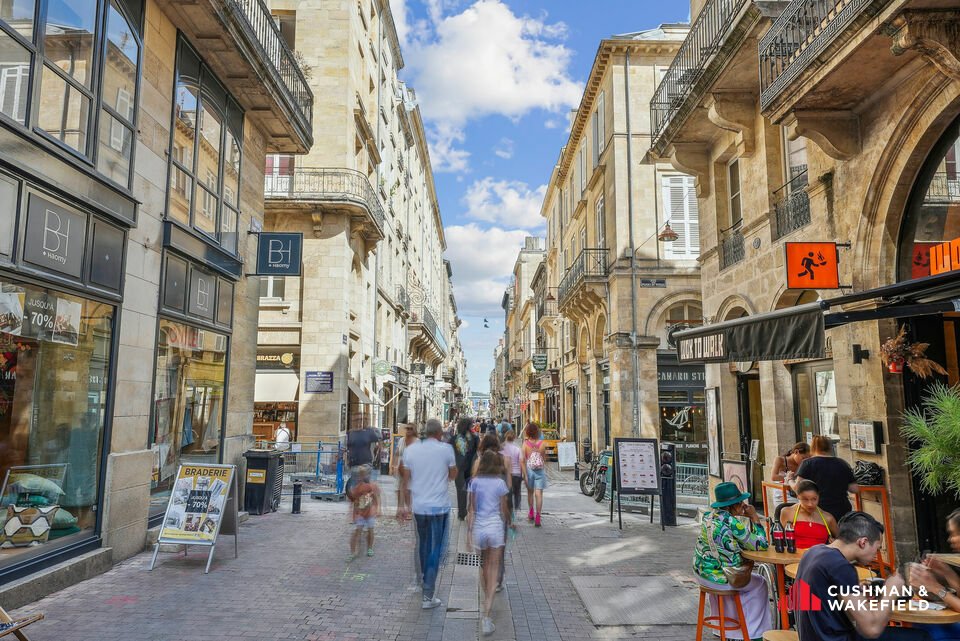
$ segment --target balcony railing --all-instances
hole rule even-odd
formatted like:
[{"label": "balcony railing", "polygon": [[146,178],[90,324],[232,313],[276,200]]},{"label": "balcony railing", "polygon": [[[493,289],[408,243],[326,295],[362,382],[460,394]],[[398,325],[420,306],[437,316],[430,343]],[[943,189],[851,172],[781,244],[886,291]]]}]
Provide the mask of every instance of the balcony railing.
[{"label": "balcony railing", "polygon": [[409,295],[403,285],[396,285],[396,302],[402,309],[410,311],[410,300]]},{"label": "balcony railing", "polygon": [[811,219],[809,197],[805,188],[807,184],[807,174],[805,167],[803,172],[797,174],[791,181],[774,192],[774,212],[776,221],[775,230],[775,240],[810,223]]},{"label": "balcony railing", "polygon": [[284,199],[311,200],[326,202],[351,202],[366,208],[381,234],[384,228],[384,212],[376,193],[366,175],[355,170],[343,168],[303,168],[297,167],[288,175],[265,175],[265,199]]},{"label": "balcony railing", "polygon": [[557,298],[558,292],[558,288],[547,288],[547,292],[544,296],[539,298],[537,304],[537,318],[539,319],[556,317],[558,313],[558,303]]},{"label": "balcony railing", "polygon": [[924,204],[951,203],[955,203],[960,202],[960,180],[955,174],[951,175],[945,172],[938,172],[933,175],[924,198]]},{"label": "balcony railing", "polygon": [[565,300],[581,282],[587,278],[604,278],[607,274],[607,256],[608,250],[604,248],[587,248],[582,251],[567,271],[558,289],[559,301]]},{"label": "balcony railing", "polygon": [[693,24],[671,65],[657,88],[651,101],[652,140],[655,144],[686,100],[696,82],[701,78],[708,64],[722,47],[723,43],[735,24],[734,18],[750,0],[710,0],[702,10]]},{"label": "balcony railing", "polygon": [[429,308],[423,306],[422,313],[422,321],[425,326],[426,330],[435,340],[445,354],[449,353],[448,346],[439,325],[438,324]]},{"label": "balcony railing", "polygon": [[281,89],[294,109],[295,115],[301,119],[301,125],[308,131],[312,131],[313,102],[314,98],[307,81],[293,53],[285,42],[273,17],[263,0],[225,0],[225,4],[234,14],[240,18],[239,22],[259,52],[263,60],[268,61],[280,82]]},{"label": "balcony railing", "polygon": [[745,255],[744,238],[742,231],[742,221],[738,221],[735,225],[722,232],[721,243],[720,268],[722,270],[728,267],[744,260]]},{"label": "balcony railing", "polygon": [[815,60],[820,56],[847,27],[853,23],[866,7],[877,4],[877,0],[793,0],[781,14],[761,40],[759,46],[761,93],[760,102],[761,110],[766,110],[788,85],[792,82]]}]

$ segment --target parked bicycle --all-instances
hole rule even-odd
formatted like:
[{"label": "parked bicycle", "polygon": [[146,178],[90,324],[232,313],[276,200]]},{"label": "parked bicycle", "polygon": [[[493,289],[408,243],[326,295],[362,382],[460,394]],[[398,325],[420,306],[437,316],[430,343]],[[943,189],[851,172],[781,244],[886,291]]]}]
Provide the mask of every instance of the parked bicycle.
[{"label": "parked bicycle", "polygon": [[612,458],[612,450],[604,450],[592,459],[589,470],[581,473],[580,480],[580,484],[581,492],[586,496],[592,497],[598,502],[602,501],[606,493],[607,481],[607,470]]},{"label": "parked bicycle", "polygon": [[686,476],[680,483],[680,494],[690,496],[707,496],[709,485],[707,476],[694,474]]}]

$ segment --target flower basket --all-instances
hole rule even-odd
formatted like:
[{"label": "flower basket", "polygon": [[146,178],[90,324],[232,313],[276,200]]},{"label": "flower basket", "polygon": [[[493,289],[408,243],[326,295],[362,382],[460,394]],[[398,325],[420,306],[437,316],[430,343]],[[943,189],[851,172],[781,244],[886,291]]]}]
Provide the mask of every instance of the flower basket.
[{"label": "flower basket", "polygon": [[916,376],[926,379],[935,373],[945,375],[947,371],[938,363],[926,357],[925,353],[930,344],[926,343],[912,343],[906,339],[906,327],[902,325],[896,337],[886,340],[881,346],[880,350],[881,360],[891,374],[901,374],[905,364]]}]

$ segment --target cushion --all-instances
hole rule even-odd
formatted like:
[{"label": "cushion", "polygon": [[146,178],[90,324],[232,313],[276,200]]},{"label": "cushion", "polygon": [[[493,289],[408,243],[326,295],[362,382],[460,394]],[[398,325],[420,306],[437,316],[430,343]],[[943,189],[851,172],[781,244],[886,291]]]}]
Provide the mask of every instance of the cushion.
[{"label": "cushion", "polygon": [[51,525],[52,529],[60,529],[73,527],[77,524],[78,518],[62,507],[56,511],[52,518]]},{"label": "cushion", "polygon": [[28,507],[9,505],[7,509],[7,520],[3,527],[0,548],[27,547],[42,544],[48,540],[52,519],[60,506]]},{"label": "cushion", "polygon": [[25,473],[18,473],[12,479],[10,485],[10,489],[17,493],[40,494],[55,500],[64,492],[61,487],[56,481],[33,474]]}]

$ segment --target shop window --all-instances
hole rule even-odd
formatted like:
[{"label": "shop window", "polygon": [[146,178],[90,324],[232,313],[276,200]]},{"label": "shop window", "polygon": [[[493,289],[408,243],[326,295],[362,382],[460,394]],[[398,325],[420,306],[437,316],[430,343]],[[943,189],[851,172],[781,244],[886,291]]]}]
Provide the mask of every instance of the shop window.
[{"label": "shop window", "polygon": [[664,257],[668,259],[693,259],[698,257],[700,252],[699,223],[697,201],[693,177],[680,175],[661,177],[662,199],[669,223],[678,236],[677,240],[664,243]]},{"label": "shop window", "polygon": [[242,134],[243,112],[191,47],[182,38],[178,45],[176,101],[173,116],[174,135],[171,144],[171,159],[167,214],[169,218],[200,231],[232,254],[236,254],[242,151]]},{"label": "shop window", "polygon": [[[128,15],[139,16],[143,4],[134,0],[51,0],[37,8],[34,2],[20,1],[5,3],[0,14],[0,112],[20,125],[32,127],[94,164],[99,172],[121,186],[128,187],[132,170],[132,142],[135,125],[137,83],[139,79],[140,38]],[[33,90],[34,117],[27,113],[27,98]],[[40,74],[39,82],[34,82],[34,69]],[[98,68],[102,81],[94,83]],[[44,34],[35,44],[34,33]],[[35,67],[31,59],[39,60]]]},{"label": "shop window", "polygon": [[182,462],[203,463],[216,463],[219,459],[225,397],[225,377],[228,336],[161,318],[155,381],[154,419],[151,434],[151,449],[154,455],[154,466],[151,487],[151,514],[159,514],[164,510],[175,478],[178,465]]},{"label": "shop window", "polygon": [[[5,280],[0,283],[0,467],[0,518],[6,522],[6,536],[0,536],[0,567],[76,542],[80,538],[93,535],[96,523],[104,423],[106,415],[112,339],[113,306],[48,289]],[[24,526],[11,535],[10,519],[19,519]]]}]

